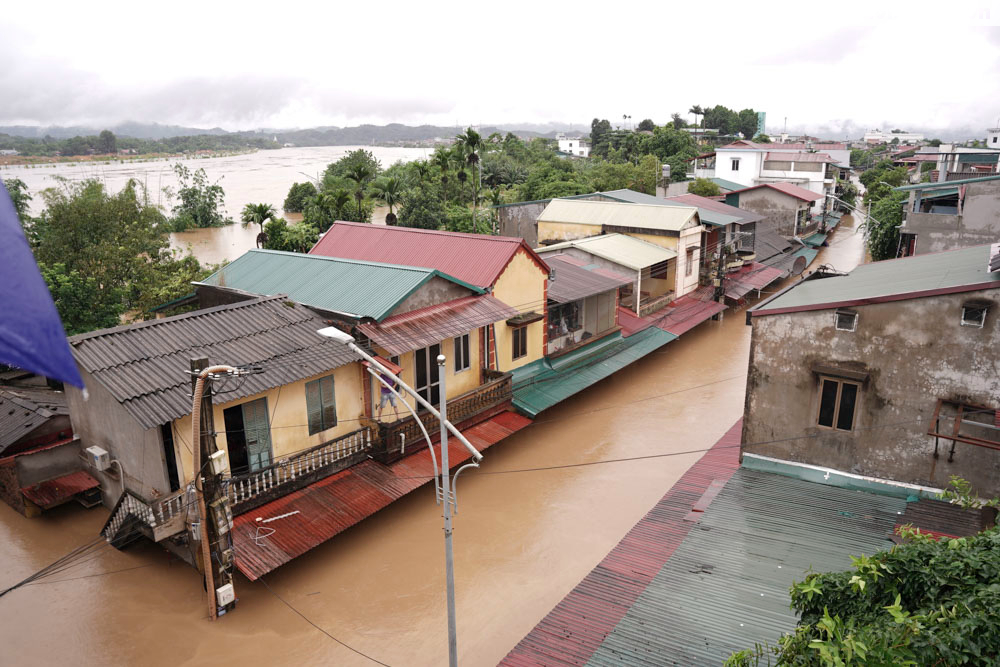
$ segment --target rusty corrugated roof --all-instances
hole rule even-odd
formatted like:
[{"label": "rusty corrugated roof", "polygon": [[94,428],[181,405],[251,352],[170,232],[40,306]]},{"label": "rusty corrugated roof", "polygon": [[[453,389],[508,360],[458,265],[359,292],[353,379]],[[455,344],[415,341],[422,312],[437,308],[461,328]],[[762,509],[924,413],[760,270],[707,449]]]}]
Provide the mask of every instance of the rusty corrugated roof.
[{"label": "rusty corrugated roof", "polygon": [[814,201],[823,199],[823,195],[815,193],[807,189],[785,182],[775,182],[773,183],[765,183],[747,187],[730,192],[729,194],[737,194],[765,187],[773,189],[804,201]]},{"label": "rusty corrugated roof", "polygon": [[[387,467],[370,459],[236,517],[232,530],[237,566],[249,579],[254,580],[303,554],[387,506],[394,501],[432,480],[433,472],[429,451],[425,448]],[[508,411],[462,431],[470,443],[481,451],[530,424],[531,420]],[[469,452],[454,439],[449,439],[449,464],[455,467],[470,458]],[[258,536],[258,518],[276,517],[293,512],[298,512],[266,524],[275,531],[263,537]]]},{"label": "rusty corrugated roof", "polygon": [[213,396],[216,403],[224,403],[322,373],[356,360],[347,347],[316,334],[328,324],[314,312],[280,295],[195,311],[172,317],[96,331],[71,337],[70,343],[78,364],[113,395],[144,428],[151,428],[178,418],[191,412],[189,359],[204,356],[213,364],[262,366],[263,372],[247,376],[226,393]]},{"label": "rusty corrugated roof", "polygon": [[594,295],[610,291],[633,282],[633,278],[611,272],[596,265],[585,265],[580,261],[567,255],[546,255],[545,259],[554,272],[549,282],[548,299],[561,303],[579,300]]},{"label": "rusty corrugated roof", "polygon": [[85,471],[78,471],[28,487],[21,489],[22,494],[29,500],[45,510],[67,500],[76,494],[99,486],[99,482]]},{"label": "rusty corrugated roof", "polygon": [[825,163],[836,162],[833,158],[827,154],[823,153],[794,152],[783,152],[769,151],[765,156],[765,160],[803,162],[820,162]]},{"label": "rusty corrugated roof", "polygon": [[468,333],[477,328],[516,316],[519,311],[490,295],[473,295],[451,301],[392,316],[379,323],[365,323],[358,326],[358,330],[393,355],[401,354]]},{"label": "rusty corrugated roof", "polygon": [[534,260],[545,273],[549,268],[522,238],[483,235],[337,221],[323,236],[308,254],[434,269],[481,288],[491,287],[517,252],[522,251]]},{"label": "rusty corrugated roof", "polygon": [[30,433],[53,417],[69,414],[65,393],[41,387],[33,388],[0,387],[0,455],[8,447]]}]

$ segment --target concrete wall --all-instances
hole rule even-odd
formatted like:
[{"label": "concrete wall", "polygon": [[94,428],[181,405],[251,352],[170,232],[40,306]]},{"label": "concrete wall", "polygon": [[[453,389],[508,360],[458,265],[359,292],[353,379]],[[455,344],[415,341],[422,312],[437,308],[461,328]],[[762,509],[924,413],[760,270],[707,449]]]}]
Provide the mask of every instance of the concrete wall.
[{"label": "concrete wall", "polygon": [[602,234],[602,225],[540,221],[537,224],[537,241],[540,246],[550,243],[562,242],[580,239]]},{"label": "concrete wall", "polygon": [[808,205],[796,198],[786,195],[771,188],[760,188],[739,194],[739,208],[761,214],[766,217],[757,223],[757,230],[768,229],[784,236],[791,236],[794,232],[794,223],[799,210]]},{"label": "concrete wall", "polygon": [[[493,296],[522,313],[534,312],[547,315],[547,273],[522,248],[515,255],[493,286]],[[516,360],[512,358],[512,343],[510,329],[505,322],[495,323],[497,358],[497,370],[508,371],[544,357],[547,317],[527,325],[528,329],[527,338],[528,354]]]},{"label": "concrete wall", "polygon": [[15,457],[14,461],[17,470],[18,480],[22,488],[30,486],[84,469],[85,465],[81,459],[81,450],[79,441],[74,440],[65,444],[47,448]]},{"label": "concrete wall", "polygon": [[499,233],[503,236],[523,238],[531,247],[536,247],[538,243],[536,224],[538,218],[551,200],[541,200],[543,201],[530,202],[508,205],[496,208],[499,220]]},{"label": "concrete wall", "polygon": [[[111,458],[119,460],[125,472],[125,487],[144,499],[149,500],[170,492],[159,428],[144,429],[125,409],[91,374],[80,368],[89,396],[85,401],[79,389],[66,384],[65,390],[74,432],[81,442],[81,450],[97,445],[108,451]],[[101,482],[104,503],[110,507],[116,502],[121,492],[118,467],[112,467],[110,471],[98,472],[87,466],[87,471]]]},{"label": "concrete wall", "polygon": [[666,198],[689,193],[688,192],[688,188],[692,181],[683,181],[679,182],[670,182],[665,189],[662,185],[657,185],[656,192],[656,196],[662,198]]},{"label": "concrete wall", "polygon": [[[947,486],[950,474],[968,478],[985,497],[1000,495],[1000,452],[958,442],[953,462],[947,462],[951,441],[941,440],[941,457],[934,459],[934,438],[926,435],[938,399],[951,399],[996,408],[1000,397],[1000,369],[995,352],[1000,344],[1000,289],[857,306],[858,320],[855,333],[835,330],[834,309],[754,317],[743,433],[743,451],[883,478],[938,487]],[[818,426],[820,366],[868,374],[860,392],[854,429],[850,433]],[[960,325],[962,304],[973,299],[992,302],[983,329]],[[802,438],[763,445],[750,444],[796,437]]]},{"label": "concrete wall", "polygon": [[[697,289],[699,283],[699,269],[701,261],[701,240],[702,226],[697,226],[682,231],[678,241],[677,251],[678,255],[676,262],[677,269],[676,274],[675,291],[677,298]],[[687,252],[689,248],[693,250],[689,265]]]},{"label": "concrete wall", "polygon": [[961,215],[950,215],[927,213],[907,213],[903,233],[917,233],[915,255],[1000,242],[1000,181],[995,182],[973,183],[966,186],[966,191]]},{"label": "concrete wall", "polygon": [[435,276],[406,298],[392,311],[392,315],[404,313],[419,309],[424,307],[443,303],[474,294],[472,290],[440,277]]},{"label": "concrete wall", "polygon": [[[748,186],[755,185],[760,174],[764,153],[760,151],[723,150],[717,150],[716,157],[716,165],[713,176]],[[732,171],[732,162],[730,161],[735,158],[740,158],[739,171]]]}]

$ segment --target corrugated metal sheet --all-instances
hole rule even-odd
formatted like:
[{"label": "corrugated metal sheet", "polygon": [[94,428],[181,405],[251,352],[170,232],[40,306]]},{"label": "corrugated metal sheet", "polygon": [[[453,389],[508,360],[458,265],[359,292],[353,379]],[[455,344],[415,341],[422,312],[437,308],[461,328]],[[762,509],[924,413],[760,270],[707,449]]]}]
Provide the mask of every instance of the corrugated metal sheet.
[{"label": "corrugated metal sheet", "polygon": [[283,294],[300,303],[321,309],[381,320],[390,314],[395,307],[432,278],[437,276],[466,288],[472,293],[482,293],[481,289],[433,269],[414,266],[401,266],[296,253],[257,249],[249,251],[198,284],[221,286],[264,296]]},{"label": "corrugated metal sheet", "polygon": [[635,278],[612,274],[595,266],[592,270],[578,264],[566,256],[558,254],[547,254],[545,258],[546,262],[554,272],[548,287],[548,299],[561,303],[579,300],[594,295],[616,290],[621,286],[632,283]]},{"label": "corrugated metal sheet", "polygon": [[514,404],[518,411],[531,417],[600,381],[676,338],[673,334],[653,327],[624,339],[618,333],[555,359],[542,359],[513,370],[514,392]]},{"label": "corrugated metal sheet", "polygon": [[477,328],[516,316],[519,310],[505,304],[491,295],[477,295],[459,299],[392,316],[377,324],[362,324],[358,326],[359,331],[392,354],[397,355],[468,333]]},{"label": "corrugated metal sheet", "polygon": [[698,207],[701,221],[716,224],[728,224],[733,223],[741,225],[761,220],[765,217],[758,213],[731,206],[719,201],[693,194],[685,194],[669,197],[667,201],[674,201],[686,205]]},{"label": "corrugated metal sheet", "polygon": [[847,275],[806,281],[751,310],[756,315],[764,315],[771,311],[782,309],[809,309],[820,308],[826,305],[896,298],[908,298],[912,295],[942,291],[960,291],[966,289],[1000,288],[1000,275],[988,271],[990,245],[973,247],[860,265]]},{"label": "corrugated metal sheet", "polygon": [[804,162],[810,162],[831,163],[836,161],[830,155],[818,152],[814,153],[806,152],[778,152],[770,151],[765,156],[765,160]]},{"label": "corrugated metal sheet", "polygon": [[738,191],[744,189],[746,186],[740,183],[735,182],[720,178],[712,178],[708,179],[724,190],[722,191],[729,192]]},{"label": "corrugated metal sheet", "polygon": [[710,287],[699,295],[687,295],[671,303],[671,309],[657,319],[656,326],[677,336],[681,336],[700,324],[726,309],[725,304],[716,302],[707,298],[715,289]]},{"label": "corrugated metal sheet", "polygon": [[481,288],[491,287],[516,253],[521,250],[540,263],[540,267],[547,273],[548,268],[522,238],[492,236],[346,222],[337,222],[323,236],[309,254],[399,265],[429,267]]},{"label": "corrugated metal sheet", "polygon": [[605,225],[663,231],[679,231],[691,225],[698,224],[696,207],[637,204],[617,202],[557,199],[549,203],[538,218],[538,222],[553,222],[589,225],[600,227]]},{"label": "corrugated metal sheet", "polygon": [[[429,451],[425,448],[389,466],[368,460],[234,518],[232,534],[237,566],[249,579],[254,580],[303,554],[432,480],[433,470]],[[530,424],[531,420],[511,412],[504,412],[462,432],[480,452]],[[468,451],[454,439],[449,439],[449,462],[454,468],[470,458]],[[263,525],[275,532],[259,538],[257,518],[276,517],[291,512],[297,513]]]},{"label": "corrugated metal sheet", "polygon": [[44,509],[50,508],[67,500],[76,494],[98,487],[100,483],[85,471],[78,471],[63,476],[21,489],[22,494],[29,500]]},{"label": "corrugated metal sheet", "polygon": [[7,448],[52,418],[69,414],[64,393],[44,388],[28,388],[0,387],[0,455]]},{"label": "corrugated metal sheet", "polygon": [[734,191],[730,194],[745,192],[765,187],[770,188],[804,201],[816,201],[822,199],[824,195],[815,193],[805,188],[800,187],[790,183],[780,182],[774,183],[766,183],[744,188]]},{"label": "corrugated metal sheet", "polygon": [[[690,468],[616,546],[502,661],[502,665],[524,667],[586,664],[607,636],[618,624],[628,609],[660,570],[696,523],[683,520],[714,482],[726,482],[738,466],[738,449],[742,421],[738,421],[723,437]],[[665,613],[670,619],[684,610],[677,609]],[[661,656],[661,665],[670,661]]]},{"label": "corrugated metal sheet", "polygon": [[803,243],[813,248],[818,248],[823,246],[827,239],[827,233],[817,232],[802,239]]},{"label": "corrugated metal sheet", "polygon": [[327,323],[308,308],[278,296],[251,300],[162,319],[97,331],[72,337],[70,341],[76,361],[110,392],[144,428],[152,428],[190,413],[190,357],[207,356],[212,363],[262,366],[264,372],[248,376],[224,394],[213,397],[216,403],[227,402],[321,373],[356,360],[347,348],[315,333]]},{"label": "corrugated metal sheet", "polygon": [[613,233],[550,245],[539,249],[544,257],[553,252],[559,252],[571,247],[576,248],[629,269],[637,271],[676,258],[677,252],[624,234]]},{"label": "corrugated metal sheet", "polygon": [[756,262],[745,266],[736,272],[727,274],[724,283],[726,287],[725,296],[732,299],[739,299],[752,290],[760,290],[783,276],[784,272],[780,268],[770,267]]},{"label": "corrugated metal sheet", "polygon": [[803,152],[811,150],[819,151],[838,150],[848,150],[847,145],[842,143],[814,143],[810,144],[804,143],[790,143],[781,143],[757,144],[760,148],[771,151],[794,151]]},{"label": "corrugated metal sheet", "polygon": [[[944,187],[945,188],[955,187],[966,184],[992,181],[1000,179],[1000,175],[991,175],[987,176],[977,177],[943,182],[927,183],[921,183],[893,188],[896,191],[927,190],[932,190]],[[995,158],[1000,160],[1000,153],[998,153]],[[965,154],[961,158],[964,162]]]}]

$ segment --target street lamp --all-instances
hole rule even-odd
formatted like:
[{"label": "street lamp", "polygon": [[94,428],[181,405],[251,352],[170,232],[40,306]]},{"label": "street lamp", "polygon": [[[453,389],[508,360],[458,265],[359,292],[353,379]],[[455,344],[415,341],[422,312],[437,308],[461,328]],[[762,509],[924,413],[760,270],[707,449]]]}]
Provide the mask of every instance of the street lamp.
[{"label": "street lamp", "polygon": [[[444,367],[446,359],[444,355],[438,355],[436,361],[440,368],[439,372],[440,412],[414,390],[397,377],[396,383],[440,421],[441,472],[440,477],[441,489],[439,501],[443,498],[446,572],[446,591],[448,614],[449,666],[458,667],[453,549],[452,505],[456,498],[453,485],[460,473],[467,467],[477,467],[483,457],[447,418],[447,399]],[[331,325],[316,332],[321,335],[344,345],[385,375],[394,375],[374,358],[358,346],[351,335]],[[453,477],[449,471],[448,432],[455,436],[471,454],[473,461],[459,468]],[[382,385],[391,389],[391,385],[380,375],[370,371]],[[428,445],[433,458],[433,449],[428,437]],[[435,479],[437,487],[437,473],[435,469]],[[414,416],[418,424],[423,424]]]}]

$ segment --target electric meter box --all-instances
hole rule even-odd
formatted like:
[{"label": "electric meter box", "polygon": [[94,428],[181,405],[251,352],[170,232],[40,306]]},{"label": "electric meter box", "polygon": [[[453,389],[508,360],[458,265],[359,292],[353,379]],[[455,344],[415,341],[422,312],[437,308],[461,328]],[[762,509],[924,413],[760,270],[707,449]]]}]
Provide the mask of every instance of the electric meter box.
[{"label": "electric meter box", "polygon": [[216,589],[217,601],[217,605],[220,607],[224,607],[234,602],[235,600],[235,594],[233,584],[229,583],[222,586]]},{"label": "electric meter box", "polygon": [[229,531],[233,521],[232,514],[228,498],[224,496],[210,504],[209,509],[218,535],[224,535]]},{"label": "electric meter box", "polygon": [[92,466],[98,471],[104,471],[110,467],[110,457],[108,452],[102,448],[97,446],[92,446],[85,449],[87,456]]},{"label": "electric meter box", "polygon": [[218,450],[209,457],[213,474],[223,474],[226,470],[228,466],[226,452],[222,450]]}]

